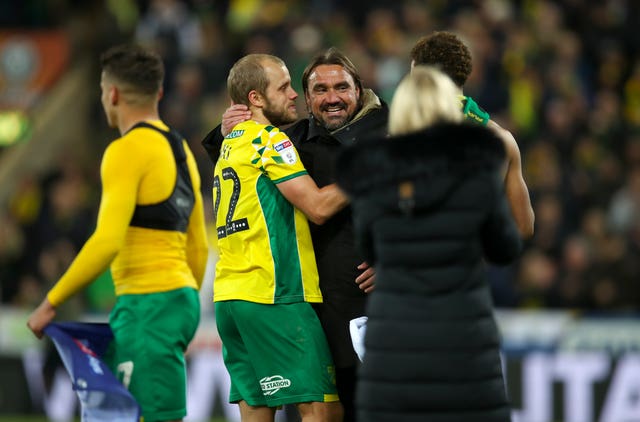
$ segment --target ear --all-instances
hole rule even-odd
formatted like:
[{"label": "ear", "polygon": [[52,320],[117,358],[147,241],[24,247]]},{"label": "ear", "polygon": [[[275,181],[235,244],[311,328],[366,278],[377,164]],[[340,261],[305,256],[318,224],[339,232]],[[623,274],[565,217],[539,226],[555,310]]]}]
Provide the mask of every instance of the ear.
[{"label": "ear", "polygon": [[118,88],[114,85],[112,85],[109,89],[109,100],[111,105],[117,105],[119,101],[119,92]]},{"label": "ear", "polygon": [[164,88],[161,86],[158,92],[157,99],[159,101],[163,98],[164,92]]},{"label": "ear", "polygon": [[249,102],[251,105],[259,107],[263,107],[264,103],[264,101],[262,95],[255,90],[251,90],[248,94],[248,98]]}]

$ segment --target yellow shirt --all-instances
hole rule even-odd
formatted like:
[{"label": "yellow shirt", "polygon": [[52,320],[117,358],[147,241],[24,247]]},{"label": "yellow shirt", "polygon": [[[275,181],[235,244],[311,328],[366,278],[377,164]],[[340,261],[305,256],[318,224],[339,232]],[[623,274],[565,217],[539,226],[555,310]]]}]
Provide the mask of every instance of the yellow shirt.
[{"label": "yellow shirt", "polygon": [[214,301],[233,300],[243,300],[259,303],[321,302],[322,298],[319,287],[317,270],[308,223],[304,214],[287,201],[277,188],[278,183],[307,174],[295,148],[287,136],[274,127],[247,121],[235,126],[233,131],[225,137],[214,172],[214,205],[220,257],[217,263],[214,285]]},{"label": "yellow shirt", "polygon": [[[199,288],[205,271],[208,250],[199,175],[193,155],[185,141],[183,142],[195,197],[195,201],[186,234],[177,231],[159,230],[129,226],[136,204],[144,205],[158,203],[170,197],[176,182],[177,170],[174,156],[168,141],[161,133],[149,128],[136,128],[110,144],[105,151],[101,165],[102,194],[96,228],[66,272],[48,294],[49,301],[56,307],[73,294],[91,282],[110,265],[115,287],[116,295],[161,292],[184,287]],[[160,121],[147,122],[163,130],[169,129]]]}]

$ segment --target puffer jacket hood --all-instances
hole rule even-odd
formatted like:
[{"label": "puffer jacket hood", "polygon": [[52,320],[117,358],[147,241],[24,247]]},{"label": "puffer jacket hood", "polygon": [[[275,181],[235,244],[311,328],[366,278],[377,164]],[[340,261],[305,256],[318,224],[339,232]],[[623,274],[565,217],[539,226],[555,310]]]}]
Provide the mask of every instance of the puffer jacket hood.
[{"label": "puffer jacket hood", "polygon": [[397,183],[409,178],[429,184],[430,188],[422,191],[420,198],[416,198],[416,208],[427,207],[441,199],[447,193],[460,177],[472,173],[488,171],[498,171],[505,158],[505,151],[501,140],[486,128],[470,124],[445,124],[436,125],[424,130],[402,136],[382,139],[360,146],[346,148],[338,160],[338,184],[348,193],[363,193],[390,183]]}]

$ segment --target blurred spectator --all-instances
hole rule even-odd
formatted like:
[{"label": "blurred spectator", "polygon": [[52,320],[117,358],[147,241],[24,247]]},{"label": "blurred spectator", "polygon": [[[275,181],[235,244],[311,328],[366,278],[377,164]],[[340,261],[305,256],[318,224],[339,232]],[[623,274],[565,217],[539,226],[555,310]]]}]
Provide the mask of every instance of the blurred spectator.
[{"label": "blurred spectator", "polygon": [[557,283],[550,287],[550,292],[549,301],[546,305],[553,307],[559,307],[582,308],[586,304],[588,292],[587,291],[587,283],[590,277],[591,264],[594,254],[590,246],[588,241],[579,235],[573,234],[564,241]]},{"label": "blurred spectator", "polygon": [[17,294],[20,287],[17,280],[20,276],[20,258],[24,250],[24,236],[18,223],[13,216],[5,213],[0,213],[0,300],[4,303],[14,298]]},{"label": "blurred spectator", "polygon": [[201,125],[200,116],[197,111],[202,107],[204,81],[203,68],[196,62],[185,62],[178,63],[173,79],[169,82],[170,86],[161,105],[162,113],[175,127],[179,128],[180,133],[194,146],[201,137],[200,129]]},{"label": "blurred spectator", "polygon": [[199,58],[203,49],[202,29],[197,18],[188,7],[186,3],[179,0],[151,0],[146,12],[141,16],[135,31],[135,38],[140,43],[154,48],[167,61],[175,63],[180,60]]},{"label": "blurred spectator", "polygon": [[523,254],[519,260],[519,270],[514,281],[514,287],[518,300],[517,307],[532,309],[542,309],[549,306],[549,292],[554,286],[556,282],[558,273],[558,264],[548,255],[536,248],[530,248]]},{"label": "blurred spectator", "polygon": [[[165,64],[165,81],[175,80],[177,68],[182,61],[191,61],[201,59],[204,46],[202,27],[198,18],[184,1],[176,0],[151,0],[147,8],[142,14],[135,29],[134,39],[138,43],[155,51],[163,57]],[[165,90],[169,91],[170,87],[165,86]]]},{"label": "blurred spectator", "polygon": [[[0,274],[2,285],[2,302],[22,306],[34,307],[45,290],[49,288],[60,276],[68,266],[92,231],[95,210],[92,201],[91,179],[76,164],[77,160],[64,157],[56,169],[45,177],[39,186],[30,179],[23,181],[23,189],[18,192],[12,202],[10,210],[12,214],[4,217],[3,232],[7,237],[1,236],[0,261],[3,265]],[[79,312],[80,304],[77,300],[62,311],[75,308],[74,312]],[[21,246],[20,255],[16,258],[14,249],[17,245]]]},{"label": "blurred spectator", "polygon": [[625,183],[614,194],[609,206],[609,215],[608,221],[611,228],[615,233],[626,235],[640,243],[640,166],[636,166],[628,171]]}]

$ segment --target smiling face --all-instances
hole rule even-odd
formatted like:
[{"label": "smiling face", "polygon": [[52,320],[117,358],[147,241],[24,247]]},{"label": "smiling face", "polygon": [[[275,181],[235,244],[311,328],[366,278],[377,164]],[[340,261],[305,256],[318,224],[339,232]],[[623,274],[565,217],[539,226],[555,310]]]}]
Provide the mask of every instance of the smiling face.
[{"label": "smiling face", "polygon": [[310,74],[308,80],[308,88],[305,98],[308,109],[317,121],[329,130],[335,130],[344,126],[352,119],[359,109],[360,91],[356,86],[352,77],[341,65],[318,65]]},{"label": "smiling face", "polygon": [[295,101],[298,95],[292,87],[290,75],[288,70],[285,66],[273,61],[268,60],[263,63],[263,67],[269,81],[269,84],[264,95],[264,102],[262,112],[272,125],[278,126],[289,123],[298,119],[298,115]]}]

